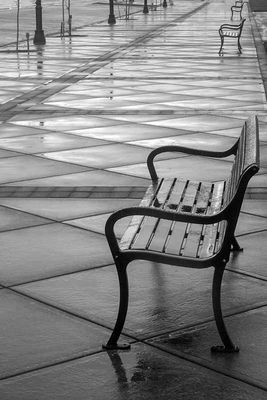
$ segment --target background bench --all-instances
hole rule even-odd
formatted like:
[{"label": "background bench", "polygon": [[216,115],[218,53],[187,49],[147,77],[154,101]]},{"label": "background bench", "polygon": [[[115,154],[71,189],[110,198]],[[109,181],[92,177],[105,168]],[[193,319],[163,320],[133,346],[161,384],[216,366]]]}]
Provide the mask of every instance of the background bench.
[{"label": "background bench", "polygon": [[235,13],[239,14],[240,21],[242,19],[242,15],[243,5],[244,5],[243,1],[237,0],[233,6],[231,8],[231,19],[233,19]]},{"label": "background bench", "polygon": [[[113,213],[106,222],[105,232],[114,260],[118,274],[120,286],[120,302],[117,320],[112,334],[107,344],[102,347],[107,349],[122,348],[128,348],[130,345],[121,345],[117,342],[124,325],[128,306],[128,291],[127,266],[132,260],[139,259],[192,268],[201,268],[214,267],[214,273],[212,291],[213,307],[216,324],[224,346],[214,346],[212,351],[221,351],[234,352],[239,350],[232,342],[225,327],[222,314],[220,297],[222,277],[230,255],[230,250],[240,250],[234,234],[246,188],[250,179],[259,169],[259,159],[258,126],[256,117],[252,117],[244,123],[240,137],[234,145],[226,151],[219,152],[213,151],[205,151],[177,146],[166,146],[153,150],[148,157],[147,163],[152,181],[139,207],[126,208]],[[223,158],[231,155],[235,156],[231,172],[225,180],[214,182],[193,181],[176,177],[171,179],[158,178],[153,159],[160,153],[173,151],[202,156]],[[120,242],[116,238],[114,231],[114,226],[117,221],[128,216],[133,217]]]},{"label": "background bench", "polygon": [[219,33],[221,41],[221,46],[219,51],[219,55],[221,55],[224,43],[224,38],[227,37],[235,39],[237,39],[237,44],[240,55],[242,52],[242,47],[240,41],[244,23],[246,19],[242,19],[240,23],[238,24],[222,24],[219,29]]}]

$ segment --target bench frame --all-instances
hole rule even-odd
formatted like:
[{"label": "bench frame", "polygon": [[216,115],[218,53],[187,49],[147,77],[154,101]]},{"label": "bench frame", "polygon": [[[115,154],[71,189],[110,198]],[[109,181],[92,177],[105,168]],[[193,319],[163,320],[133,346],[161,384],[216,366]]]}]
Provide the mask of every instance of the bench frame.
[{"label": "bench frame", "polygon": [[243,1],[237,0],[233,6],[231,8],[231,19],[233,19],[234,13],[239,13],[240,20],[242,19],[242,15],[243,5],[244,5]]},{"label": "bench frame", "polygon": [[[215,352],[236,352],[240,350],[234,345],[225,327],[221,307],[221,285],[224,271],[232,250],[237,251],[242,251],[235,237],[235,230],[248,182],[259,170],[259,145],[257,117],[251,117],[244,124],[240,137],[232,147],[225,151],[207,151],[177,146],[163,146],[152,151],[148,156],[147,163],[152,182],[139,206],[121,209],[111,215],[106,222],[105,232],[116,267],[119,279],[120,295],[120,300],[118,314],[114,329],[107,344],[102,347],[106,349],[130,349],[130,344],[117,343],[127,315],[129,291],[128,286],[127,267],[130,262],[136,259],[148,260],[160,263],[193,268],[201,268],[214,267],[212,290],[212,299],[215,321],[223,346],[214,346],[210,349]],[[238,161],[232,169],[230,180],[235,180],[235,189],[231,191],[231,195],[228,202],[219,211],[212,214],[201,214],[186,212],[179,212],[168,209],[157,208],[156,203],[152,206],[145,206],[147,197],[151,197],[151,193],[155,192],[160,183],[154,164],[155,156],[165,152],[182,152],[187,154],[207,157],[224,158],[234,154]],[[145,248],[137,249],[127,248],[121,249],[113,228],[117,221],[128,216],[148,216],[155,217],[165,220],[205,225],[227,222],[224,238],[220,248],[210,256],[202,258],[186,257],[149,250]],[[126,232],[131,228],[131,223]]]},{"label": "bench frame", "polygon": [[218,53],[220,54],[221,56],[224,43],[224,38],[227,37],[235,39],[237,39],[237,44],[239,53],[241,54],[242,52],[242,47],[240,41],[244,23],[246,20],[244,17],[238,25],[234,24],[222,24],[219,29],[219,33],[221,41],[221,45]]}]

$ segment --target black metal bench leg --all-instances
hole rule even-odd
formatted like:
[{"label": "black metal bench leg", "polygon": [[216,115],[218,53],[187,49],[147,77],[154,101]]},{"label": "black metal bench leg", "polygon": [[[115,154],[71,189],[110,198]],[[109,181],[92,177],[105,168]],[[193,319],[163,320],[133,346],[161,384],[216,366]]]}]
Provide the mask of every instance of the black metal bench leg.
[{"label": "black metal bench leg", "polygon": [[242,48],[242,47],[240,43],[240,38],[238,38],[238,49],[241,55],[242,51],[241,52]]},{"label": "black metal bench leg", "polygon": [[224,37],[223,36],[219,37],[221,38],[221,46],[219,51],[219,55],[221,55],[222,50],[224,42]]},{"label": "black metal bench leg", "polygon": [[225,267],[225,264],[218,264],[215,268],[213,280],[212,293],[213,307],[215,320],[218,331],[224,346],[212,346],[211,349],[212,352],[226,353],[230,353],[239,352],[239,347],[235,346],[230,338],[225,326],[222,313],[221,306],[221,285],[224,271]]},{"label": "black metal bench leg", "polygon": [[126,271],[127,264],[117,262],[116,266],[118,274],[120,290],[120,300],[118,314],[115,326],[111,335],[107,343],[102,346],[105,350],[121,349],[123,350],[130,349],[130,344],[126,343],[118,343],[118,340],[124,325],[127,313],[128,307],[129,292],[128,285],[127,269]]},{"label": "black metal bench leg", "polygon": [[243,251],[243,248],[241,248],[236,238],[234,237],[236,236],[233,236],[231,244],[231,250],[234,251]]}]

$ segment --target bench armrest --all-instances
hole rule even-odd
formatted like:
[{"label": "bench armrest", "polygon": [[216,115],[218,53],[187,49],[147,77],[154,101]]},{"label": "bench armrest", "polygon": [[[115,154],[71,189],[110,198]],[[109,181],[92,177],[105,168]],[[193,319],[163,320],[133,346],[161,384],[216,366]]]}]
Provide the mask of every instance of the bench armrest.
[{"label": "bench armrest", "polygon": [[119,253],[119,248],[118,241],[115,235],[114,230],[114,226],[118,220],[129,216],[133,216],[137,215],[142,216],[147,216],[169,220],[174,221],[178,221],[187,223],[191,223],[203,225],[213,224],[227,219],[226,214],[223,210],[216,214],[208,215],[204,215],[185,213],[164,210],[152,207],[142,207],[130,207],[119,210],[110,215],[106,222],[105,229],[105,234],[109,243],[112,252],[114,256]]},{"label": "bench armrest", "polygon": [[150,173],[151,179],[154,181],[158,179],[154,164],[154,158],[159,154],[166,152],[179,152],[191,155],[210,157],[217,158],[224,158],[230,155],[235,154],[237,145],[237,141],[231,148],[224,151],[216,151],[202,150],[180,146],[163,146],[152,150],[147,159],[147,163],[148,169]]},{"label": "bench armrest", "polygon": [[244,17],[239,24],[234,24],[226,23],[221,25],[219,29],[219,33],[220,32],[224,29],[231,30],[239,30],[243,28],[244,23],[246,19]]}]

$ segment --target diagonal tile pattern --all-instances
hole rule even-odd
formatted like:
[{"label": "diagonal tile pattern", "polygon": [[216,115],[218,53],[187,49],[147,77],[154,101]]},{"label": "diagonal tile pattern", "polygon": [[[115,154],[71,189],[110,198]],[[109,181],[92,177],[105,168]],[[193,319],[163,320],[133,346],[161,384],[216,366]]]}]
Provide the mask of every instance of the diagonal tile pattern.
[{"label": "diagonal tile pattern", "polygon": [[[180,0],[164,9],[160,7],[144,16],[141,5],[131,5],[131,19],[117,18],[117,24],[111,27],[104,21],[82,27],[71,37],[47,36],[47,45],[16,54],[9,45],[1,52],[0,71],[0,243],[1,247],[0,290],[1,303],[0,320],[1,353],[0,382],[1,400],[84,399],[202,399],[264,399],[266,395],[266,235],[267,109],[264,72],[267,58],[262,55],[250,6],[244,6],[246,20],[242,37],[243,52],[239,56],[234,39],[225,44],[223,56],[218,56],[219,45],[218,26],[230,19],[231,0]],[[261,170],[249,185],[236,233],[245,252],[232,256],[225,277],[223,289],[224,309],[228,326],[242,350],[238,355],[212,356],[207,348],[218,340],[214,325],[210,299],[212,273],[208,270],[198,271],[145,262],[133,263],[129,269],[131,299],[124,334],[133,343],[131,352],[106,352],[101,349],[114,324],[118,303],[118,283],[116,273],[104,234],[104,224],[110,213],[119,208],[137,205],[149,181],[145,160],[151,149],[167,144],[224,150],[231,146],[239,135],[242,124],[249,114],[258,114],[261,146]],[[169,154],[157,160],[159,172],[171,176],[175,169],[181,175],[196,179],[222,179],[231,167],[230,160],[202,159],[198,157]],[[121,236],[127,220],[117,227],[116,235]]]}]

